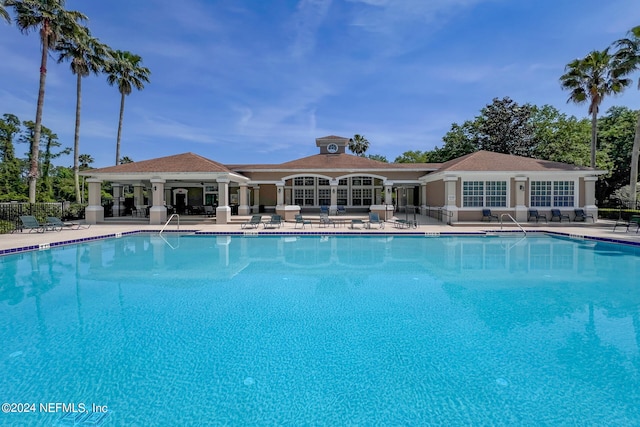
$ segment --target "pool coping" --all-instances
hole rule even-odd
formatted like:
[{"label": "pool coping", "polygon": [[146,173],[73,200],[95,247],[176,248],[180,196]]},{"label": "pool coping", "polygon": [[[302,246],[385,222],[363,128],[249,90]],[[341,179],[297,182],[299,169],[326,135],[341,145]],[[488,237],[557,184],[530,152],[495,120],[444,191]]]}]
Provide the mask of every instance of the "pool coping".
[{"label": "pool coping", "polygon": [[[291,230],[235,230],[205,231],[198,229],[185,229],[181,230],[165,230],[161,233],[170,234],[188,234],[202,236],[206,235],[221,236],[253,237],[268,236],[398,236],[446,237],[459,236],[490,236],[523,234],[521,230],[516,229],[506,230],[486,230],[488,229],[457,231],[425,231],[411,230],[401,231],[371,230],[363,229],[347,231],[315,230],[305,230],[301,229]],[[133,230],[109,233],[52,242],[26,245],[4,249],[0,249],[0,256],[35,251],[40,251],[62,246],[140,234],[160,234],[161,229],[138,229]],[[640,240],[636,241],[618,238],[552,230],[541,228],[533,230],[526,230],[526,234],[559,236],[577,240],[589,240],[640,247]]]}]

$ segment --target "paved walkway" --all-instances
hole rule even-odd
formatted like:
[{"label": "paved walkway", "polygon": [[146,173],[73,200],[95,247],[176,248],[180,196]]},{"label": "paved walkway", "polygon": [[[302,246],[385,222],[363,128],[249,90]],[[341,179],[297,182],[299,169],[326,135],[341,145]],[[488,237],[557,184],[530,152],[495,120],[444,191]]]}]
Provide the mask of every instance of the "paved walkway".
[{"label": "paved walkway", "polygon": [[[514,224],[484,223],[460,223],[452,226],[441,223],[431,218],[419,215],[417,228],[397,228],[391,223],[387,222],[384,229],[375,228],[369,229],[362,227],[351,229],[350,218],[345,218],[345,223],[335,227],[321,227],[316,223],[302,227],[292,222],[285,223],[281,228],[265,228],[261,226],[256,229],[242,229],[240,223],[250,217],[234,217],[236,222],[224,225],[217,225],[210,219],[183,222],[179,227],[180,231],[240,234],[246,231],[262,234],[295,233],[303,234],[314,233],[338,234],[340,233],[385,234],[457,234],[502,232],[517,232],[521,230]],[[143,222],[130,222],[125,219],[116,219],[84,229],[75,230],[65,229],[59,232],[49,231],[43,233],[27,232],[0,235],[0,254],[15,250],[24,252],[25,248],[37,249],[42,245],[55,245],[79,242],[116,234],[143,231],[158,231],[163,227],[156,225],[149,225]],[[618,227],[614,233],[614,221],[600,220],[596,224],[558,223],[527,223],[521,225],[526,231],[549,232],[640,245],[640,234],[632,230],[627,232],[624,227]],[[174,232],[178,230],[177,224],[172,223],[166,227],[166,232]]]}]

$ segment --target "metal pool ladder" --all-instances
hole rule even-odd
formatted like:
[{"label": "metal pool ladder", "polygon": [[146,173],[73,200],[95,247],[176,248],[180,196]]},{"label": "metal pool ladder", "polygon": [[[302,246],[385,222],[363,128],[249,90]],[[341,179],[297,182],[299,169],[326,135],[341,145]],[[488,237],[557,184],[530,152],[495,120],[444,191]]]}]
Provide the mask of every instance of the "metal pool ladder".
[{"label": "metal pool ladder", "polygon": [[180,219],[179,214],[172,214],[162,228],[159,234],[163,234],[162,233],[174,217],[177,217],[177,230],[179,230],[180,224]]},{"label": "metal pool ladder", "polygon": [[501,229],[502,231],[503,221],[503,217],[507,217],[512,220],[511,221],[517,225],[524,234],[526,237],[527,232],[524,229],[510,214],[506,213],[503,213],[500,215],[500,219]]}]

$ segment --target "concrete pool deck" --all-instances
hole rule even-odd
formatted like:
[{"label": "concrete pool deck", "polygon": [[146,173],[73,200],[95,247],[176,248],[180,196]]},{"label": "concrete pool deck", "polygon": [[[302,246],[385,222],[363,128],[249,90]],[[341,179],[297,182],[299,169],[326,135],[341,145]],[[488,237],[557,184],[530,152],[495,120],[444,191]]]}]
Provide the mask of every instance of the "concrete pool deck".
[{"label": "concrete pool deck", "polygon": [[[206,234],[258,235],[281,234],[328,234],[333,235],[346,234],[424,235],[489,234],[499,232],[520,232],[520,228],[514,224],[486,223],[461,223],[449,225],[421,216],[418,220],[419,226],[415,228],[397,228],[391,223],[387,222],[384,229],[374,227],[370,229],[362,227],[354,229],[350,228],[350,218],[342,218],[344,222],[335,227],[321,227],[316,223],[296,228],[294,222],[288,222],[279,228],[264,228],[262,225],[255,229],[242,229],[241,224],[250,217],[237,218],[235,222],[223,225],[218,225],[209,220],[182,223],[179,227],[173,222],[166,227],[165,232],[196,232]],[[26,231],[0,235],[0,255],[35,250],[105,238],[113,237],[140,232],[159,232],[162,226],[116,220],[94,225],[87,229],[52,231],[42,233]],[[619,226],[613,231],[615,221],[601,220],[595,223],[525,223],[520,225],[528,232],[560,234],[573,237],[599,240],[640,246],[640,233]]]}]

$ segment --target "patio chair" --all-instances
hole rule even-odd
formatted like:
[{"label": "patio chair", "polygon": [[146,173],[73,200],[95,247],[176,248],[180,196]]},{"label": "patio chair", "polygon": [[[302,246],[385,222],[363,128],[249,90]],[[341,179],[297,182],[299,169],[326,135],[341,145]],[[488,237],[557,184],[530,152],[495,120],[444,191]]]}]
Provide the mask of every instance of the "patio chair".
[{"label": "patio chair", "polygon": [[626,228],[625,232],[628,232],[630,227],[634,225],[636,226],[636,235],[640,229],[640,215],[632,215],[630,219],[627,221],[620,219],[616,222],[614,226],[613,231],[615,231],[618,226]]},{"label": "patio chair", "polygon": [[39,232],[43,232],[47,229],[45,224],[40,224],[37,219],[33,216],[28,215],[24,215],[19,217],[21,224],[21,230],[28,229],[30,233],[34,231]]},{"label": "patio chair", "polygon": [[352,219],[350,228],[352,229],[356,229],[363,228],[365,225],[363,220],[359,219]]},{"label": "patio chair", "polygon": [[586,222],[586,218],[591,218],[592,222],[595,222],[593,215],[591,214],[586,213],[583,209],[577,208],[579,209],[574,209],[574,214],[575,214],[574,218],[574,222]]},{"label": "patio chair", "polygon": [[82,229],[89,229],[91,224],[80,223],[78,222],[63,222],[60,218],[54,217],[47,217],[47,227],[51,227],[58,228],[57,232],[63,229],[63,228],[75,230]]},{"label": "patio chair", "polygon": [[323,205],[324,206],[320,206],[320,214],[322,215],[324,214],[329,215],[329,206]]},{"label": "patio chair", "polygon": [[552,209],[551,212],[551,219],[549,220],[553,221],[556,219],[560,222],[565,219],[570,222],[570,218],[568,214],[564,214],[558,209]]},{"label": "patio chair", "polygon": [[341,205],[339,205],[338,207],[337,205],[336,214],[339,215],[343,215],[347,213],[345,206]]},{"label": "patio chair", "polygon": [[528,221],[530,221],[534,218],[537,223],[540,219],[544,219],[545,222],[547,222],[547,219],[545,214],[540,214],[537,209],[529,209],[528,212]]},{"label": "patio chair", "polygon": [[305,219],[304,220],[303,216],[298,214],[299,215],[295,215],[295,223],[294,228],[297,228],[298,225],[301,224],[303,229],[304,229],[306,225],[309,225],[311,229],[312,228],[312,224],[311,220]]},{"label": "patio chair", "polygon": [[320,215],[320,227],[328,227],[329,225],[333,225],[334,229],[336,227],[336,223],[332,220],[329,218],[328,214],[324,214],[324,213]]},{"label": "patio chair", "polygon": [[369,213],[369,221],[365,224],[367,228],[371,229],[373,225],[377,225],[379,229],[383,229],[384,227],[384,221],[380,221],[379,214],[374,212],[370,212],[372,213]]},{"label": "patio chair", "polygon": [[207,217],[214,217],[216,214],[214,207],[210,205],[206,205],[203,207],[204,211],[204,216]]},{"label": "patio chair", "polygon": [[271,215],[271,217],[268,221],[264,221],[263,223],[263,227],[266,228],[272,228],[270,227],[277,228],[275,227],[280,228],[282,225],[282,219],[281,215],[277,214],[273,214],[275,215]]},{"label": "patio chair", "polygon": [[483,209],[482,212],[482,221],[485,221],[485,219],[490,222],[491,222],[492,219],[498,220],[499,219],[497,215],[493,215],[490,209]]},{"label": "patio chair", "polygon": [[252,216],[249,220],[244,223],[241,224],[241,229],[250,228],[258,228],[262,221],[262,215],[252,215]]}]

